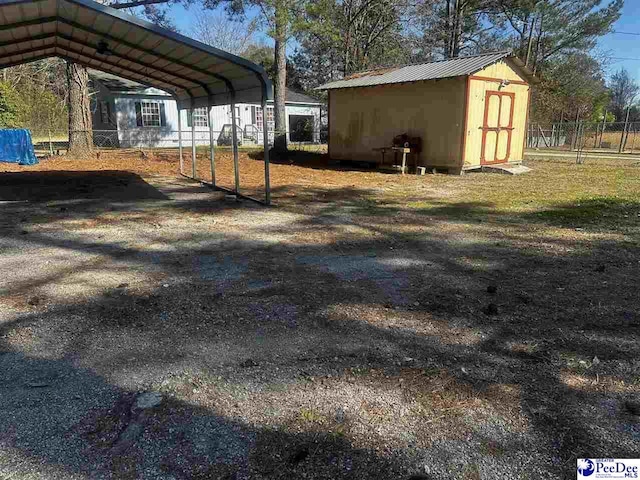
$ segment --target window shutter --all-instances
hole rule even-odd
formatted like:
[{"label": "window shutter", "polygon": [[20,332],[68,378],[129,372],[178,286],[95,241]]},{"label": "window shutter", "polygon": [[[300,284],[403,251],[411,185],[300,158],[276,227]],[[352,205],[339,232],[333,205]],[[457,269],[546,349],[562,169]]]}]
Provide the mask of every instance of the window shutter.
[{"label": "window shutter", "polygon": [[254,126],[256,123],[256,108],[257,107],[253,106],[251,108],[252,122],[251,122]]},{"label": "window shutter", "polygon": [[138,127],[142,127],[143,125],[142,110],[141,102],[135,102],[136,118],[136,123]]},{"label": "window shutter", "polygon": [[166,103],[162,102],[160,104],[160,125],[163,127],[167,125],[166,118],[166,113],[165,104]]},{"label": "window shutter", "polygon": [[190,129],[192,127],[193,119],[192,110],[190,109],[188,110],[187,111],[187,125]]}]

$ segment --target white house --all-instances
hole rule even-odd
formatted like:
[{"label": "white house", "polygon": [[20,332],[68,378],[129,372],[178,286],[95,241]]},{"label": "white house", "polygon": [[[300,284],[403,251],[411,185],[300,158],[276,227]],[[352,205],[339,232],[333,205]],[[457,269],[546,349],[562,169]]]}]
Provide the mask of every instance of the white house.
[{"label": "white house", "polygon": [[[178,147],[178,110],[175,100],[166,92],[95,70],[89,70],[94,87],[93,108],[94,142],[99,146],[129,148],[148,147]],[[298,143],[320,143],[321,103],[309,96],[288,89],[286,95],[287,141]],[[214,139],[218,145],[230,144],[232,119],[231,106],[214,106],[210,116],[206,108],[196,109],[194,113],[196,144],[209,145],[209,123],[214,127]],[[262,143],[263,113],[260,104],[237,104],[235,108],[239,142],[243,144]],[[190,111],[183,110],[181,114],[183,146],[190,145],[192,132]],[[273,141],[274,119],[274,106],[267,106],[267,119],[271,142]]]}]

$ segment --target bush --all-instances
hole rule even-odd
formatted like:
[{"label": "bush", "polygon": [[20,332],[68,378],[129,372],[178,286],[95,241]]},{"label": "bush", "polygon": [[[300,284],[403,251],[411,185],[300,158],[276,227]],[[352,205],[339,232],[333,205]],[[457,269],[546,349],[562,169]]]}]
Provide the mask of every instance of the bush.
[{"label": "bush", "polygon": [[19,94],[11,87],[11,85],[5,82],[0,82],[0,128],[13,128],[20,127],[20,103],[21,103]]}]

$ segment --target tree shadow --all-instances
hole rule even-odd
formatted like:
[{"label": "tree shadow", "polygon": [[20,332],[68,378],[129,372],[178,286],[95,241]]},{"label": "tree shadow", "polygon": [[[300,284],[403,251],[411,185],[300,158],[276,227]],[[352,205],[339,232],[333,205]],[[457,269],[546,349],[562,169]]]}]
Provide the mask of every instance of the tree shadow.
[{"label": "tree shadow", "polygon": [[218,412],[216,408],[194,405],[167,394],[160,405],[149,409],[136,408],[136,401],[140,392],[119,388],[89,369],[79,368],[72,360],[55,360],[26,356],[18,352],[2,351],[0,355],[3,400],[0,406],[0,444],[5,460],[0,460],[2,474],[21,476],[37,472],[38,476],[50,478],[118,478],[145,479],[168,478],[294,478],[300,476],[319,478],[351,478],[355,470],[361,478],[390,478],[403,472],[393,460],[382,457],[374,451],[355,447],[345,438],[321,430],[297,432],[283,429],[255,426]]},{"label": "tree shadow", "polygon": [[637,224],[640,213],[640,202],[623,198],[602,196],[604,197],[590,198],[568,203],[557,205],[552,208],[535,212],[526,216],[527,221],[544,222],[555,225],[575,227],[576,226],[600,226],[607,227],[621,223],[630,223]]},{"label": "tree shadow", "polygon": [[[514,224],[496,243],[479,234],[484,225],[470,222],[461,240],[436,226],[450,220],[453,208],[486,220],[491,205],[434,203],[416,212],[370,200],[375,191],[339,189],[325,192],[326,201],[306,205],[305,215],[291,205],[271,211],[271,220],[290,212],[277,226],[248,220],[240,230],[225,226],[217,234],[184,232],[185,243],[151,234],[144,239],[173,247],[152,252],[140,247],[82,236],[60,239],[45,233],[29,235],[31,244],[77,252],[98,252],[113,262],[86,266],[88,275],[97,278],[117,262],[135,270],[161,271],[164,275],[150,291],[123,284],[91,297],[21,308],[0,326],[2,388],[9,400],[0,404],[0,443],[29,465],[67,474],[140,478],[397,478],[430,468],[432,478],[472,478],[484,475],[524,478],[533,468],[543,479],[573,476],[575,457],[633,456],[640,442],[640,424],[625,412],[624,401],[634,389],[640,320],[633,285],[638,253],[615,241],[560,239],[542,233],[523,244],[529,216],[510,214],[500,219]],[[141,415],[130,413],[137,390],[159,390],[167,396],[162,406]],[[2,295],[25,298],[39,293],[40,282],[12,282]],[[272,242],[265,234],[295,235],[301,231],[301,241]],[[168,205],[161,213],[192,210],[187,201]],[[322,242],[307,236],[313,232],[340,234]],[[376,402],[405,415],[391,418]],[[432,230],[414,230],[432,217]],[[18,232],[6,231],[3,239],[20,240]],[[355,227],[373,235],[350,234]],[[222,205],[205,213],[217,215]]]},{"label": "tree shadow", "polygon": [[87,199],[104,201],[157,200],[168,200],[167,196],[136,174],[124,171],[43,171],[39,172],[1,173],[2,183],[0,190],[0,201],[17,201],[40,202]]},{"label": "tree shadow", "polygon": [[[289,150],[285,152],[272,152],[269,157],[270,163],[288,165],[294,165],[300,167],[317,170],[340,171],[352,171],[373,172],[386,174],[397,175],[397,172],[377,169],[378,164],[374,162],[358,161],[344,161],[332,160],[328,154],[301,150]],[[264,158],[264,152],[260,150],[248,152],[248,158],[262,162]]]}]

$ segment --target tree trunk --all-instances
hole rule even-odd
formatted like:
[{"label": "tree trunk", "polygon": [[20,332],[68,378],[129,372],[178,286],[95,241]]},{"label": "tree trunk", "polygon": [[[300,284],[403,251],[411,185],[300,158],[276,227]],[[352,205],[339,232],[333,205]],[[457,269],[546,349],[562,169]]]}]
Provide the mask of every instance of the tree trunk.
[{"label": "tree trunk", "polygon": [[531,16],[533,17],[531,21],[528,37],[527,47],[525,61],[525,66],[529,66],[530,65],[533,43],[533,36],[534,28],[536,21],[536,16]]},{"label": "tree trunk", "polygon": [[68,155],[79,158],[86,157],[92,154],[94,147],[93,143],[92,122],[89,93],[89,76],[86,68],[80,65],[68,61],[67,66],[68,98],[69,122],[69,144]]},{"label": "tree trunk", "polygon": [[463,25],[465,12],[464,11],[465,6],[462,1],[458,0],[456,7],[456,14],[454,35],[453,39],[452,54],[453,58],[457,58],[459,56],[462,45]]},{"label": "tree trunk", "polygon": [[285,106],[286,98],[286,79],[287,75],[286,66],[286,36],[280,33],[275,40],[275,65],[276,69],[275,88],[275,104],[274,115],[275,125],[274,148],[277,151],[287,151],[286,128],[286,110]]},{"label": "tree trunk", "polygon": [[445,54],[445,58],[448,59],[452,58],[452,32],[454,27],[453,24],[453,9],[451,4],[452,0],[447,0],[446,5],[446,37]]}]

